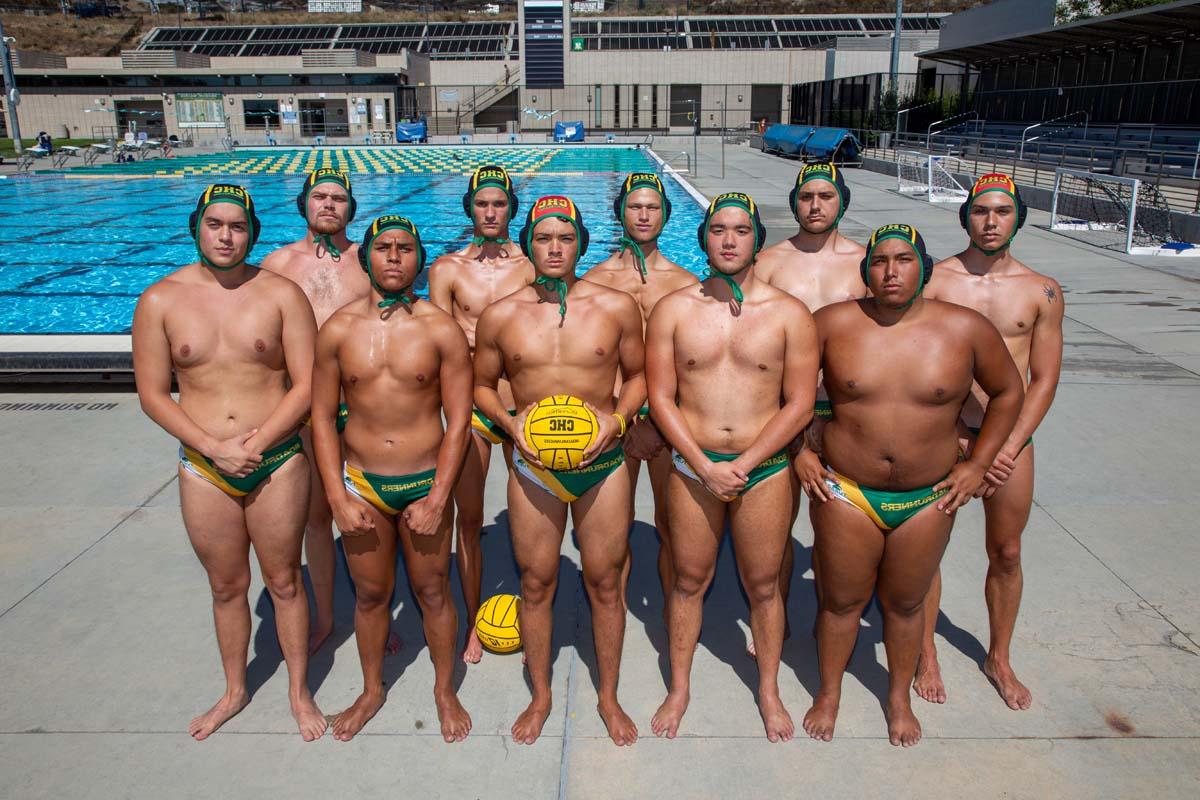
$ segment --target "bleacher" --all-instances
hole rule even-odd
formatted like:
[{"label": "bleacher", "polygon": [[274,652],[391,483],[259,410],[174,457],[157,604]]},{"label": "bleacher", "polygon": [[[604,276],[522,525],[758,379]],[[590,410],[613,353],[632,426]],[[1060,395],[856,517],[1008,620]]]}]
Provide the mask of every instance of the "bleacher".
[{"label": "bleacher", "polygon": [[144,39],[138,49],[147,50],[171,49],[217,57],[264,57],[297,55],[307,49],[355,49],[379,55],[396,54],[406,48],[434,59],[473,60],[499,60],[520,50],[514,21],[487,21],[483,22],[454,22],[326,25],[216,25],[205,27],[156,27]]},{"label": "bleacher", "polygon": [[[576,19],[571,22],[571,37],[582,41],[584,51],[604,50],[719,49],[801,49],[827,46],[834,38],[855,38],[890,37],[894,26],[894,15],[806,15],[798,16],[681,17]],[[908,32],[937,32],[946,14],[921,15],[902,18],[902,30]]]},{"label": "bleacher", "polygon": [[1070,123],[1048,124],[1029,129],[1035,123],[968,121],[959,125],[930,133],[912,131],[901,135],[899,145],[918,146],[929,151],[969,157],[980,156],[1016,159],[1031,163],[1044,163],[1103,172],[1118,172],[1122,174],[1192,177],[1200,147],[1200,128],[1146,125],[1084,125],[1082,119]]}]

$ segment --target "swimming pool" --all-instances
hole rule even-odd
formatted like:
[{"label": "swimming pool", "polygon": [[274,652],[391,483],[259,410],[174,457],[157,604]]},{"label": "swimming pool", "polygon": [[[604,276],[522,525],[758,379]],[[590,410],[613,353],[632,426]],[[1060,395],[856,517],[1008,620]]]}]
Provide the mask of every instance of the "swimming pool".
[{"label": "swimming pool", "polygon": [[[0,282],[0,334],[127,334],[137,298],[149,284],[197,257],[186,222],[203,187],[218,180],[239,183],[251,191],[264,229],[250,259],[257,263],[273,249],[300,238],[304,228],[295,208],[295,196],[307,171],[326,165],[350,170],[359,210],[347,234],[356,241],[372,218],[385,213],[404,213],[418,223],[431,258],[463,246],[472,229],[460,205],[467,175],[480,164],[501,163],[512,170],[523,213],[537,196],[558,193],[569,195],[583,211],[592,244],[578,274],[610,255],[620,234],[611,205],[626,172],[656,168],[648,152],[630,147],[454,147],[264,150],[82,168],[66,173],[0,181]],[[694,237],[704,209],[673,179],[665,182],[674,213],[659,244],[666,255],[695,273],[705,268]],[[424,293],[423,277],[416,288]]]}]

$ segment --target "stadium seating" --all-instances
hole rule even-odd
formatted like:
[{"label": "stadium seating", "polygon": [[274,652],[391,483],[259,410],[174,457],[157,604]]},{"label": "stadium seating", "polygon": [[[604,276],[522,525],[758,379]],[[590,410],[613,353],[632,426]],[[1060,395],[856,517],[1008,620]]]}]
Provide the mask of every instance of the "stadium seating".
[{"label": "stadium seating", "polygon": [[[1021,142],[1027,128],[1034,123],[985,123],[977,126],[934,133],[926,140],[931,151],[967,156],[1017,158],[1030,163],[1045,163],[1094,171],[1170,175],[1190,177],[1196,161],[1197,149],[1200,145],[1200,129],[1146,125],[1090,126],[1075,125],[1037,129],[1029,132],[1022,155]],[[920,145],[927,143],[924,135],[907,134],[900,142],[919,140]]]}]

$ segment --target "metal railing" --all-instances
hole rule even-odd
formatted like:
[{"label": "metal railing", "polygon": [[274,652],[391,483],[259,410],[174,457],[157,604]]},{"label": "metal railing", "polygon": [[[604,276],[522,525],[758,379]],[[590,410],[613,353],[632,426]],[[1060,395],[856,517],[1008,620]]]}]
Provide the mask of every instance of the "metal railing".
[{"label": "metal railing", "polygon": [[[1118,176],[1134,177],[1155,184],[1173,211],[1195,214],[1200,213],[1200,181],[1193,174],[1200,161],[1200,148],[1193,157],[1191,151],[1151,149],[1135,146],[1119,146],[1083,143],[1066,145],[1061,143],[1036,140],[1029,143],[1022,156],[1015,140],[977,137],[970,140],[971,147],[962,148],[955,154],[965,169],[975,176],[990,172],[1001,172],[1011,175],[1019,184],[1052,189],[1056,170],[1065,167]],[[945,149],[926,147],[924,134],[902,134],[896,138],[892,132],[872,129],[858,129],[850,131],[864,144],[864,156],[893,162],[897,150],[903,149],[942,153]],[[880,146],[881,141],[888,141],[888,147]],[[890,140],[881,139],[890,134]]]},{"label": "metal railing", "polygon": [[1087,111],[1080,110],[1032,125],[1025,128],[1022,133],[1019,156],[1023,158],[1026,141],[1035,141],[1075,127],[1059,125],[1057,129],[1027,140],[1028,133],[1034,129],[1083,115],[1084,119],[1084,138],[1086,139],[1090,116]]},{"label": "metal railing", "polygon": [[935,127],[944,123],[949,123],[958,120],[962,121],[938,130],[937,134],[943,134],[958,127],[974,122],[979,121],[979,114],[975,111],[969,111],[964,113],[955,115],[944,119],[935,121],[928,126],[925,141],[926,147],[930,146]]},{"label": "metal railing", "polygon": [[[665,171],[669,170],[683,174],[691,174],[692,170],[692,158],[690,153],[686,151],[678,151],[673,153],[667,154],[659,153],[661,159],[662,157],[662,162],[660,171]],[[685,159],[686,166],[684,170],[679,170],[672,166],[675,163],[681,158]]]},{"label": "metal railing", "polygon": [[[942,104],[942,100],[940,99],[900,109],[896,113],[896,119],[895,132],[898,136],[901,132],[901,118],[913,111],[932,106]],[[907,132],[907,126],[904,131]]]}]

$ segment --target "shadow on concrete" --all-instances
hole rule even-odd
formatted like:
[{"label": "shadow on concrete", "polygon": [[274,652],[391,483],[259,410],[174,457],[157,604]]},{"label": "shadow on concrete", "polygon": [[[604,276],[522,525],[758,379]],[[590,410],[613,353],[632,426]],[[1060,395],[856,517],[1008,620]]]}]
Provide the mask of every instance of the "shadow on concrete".
[{"label": "shadow on concrete", "polygon": [[935,628],[935,633],[943,638],[946,642],[976,663],[982,672],[987,654],[987,648],[973,633],[954,624],[943,610],[939,610]]}]

